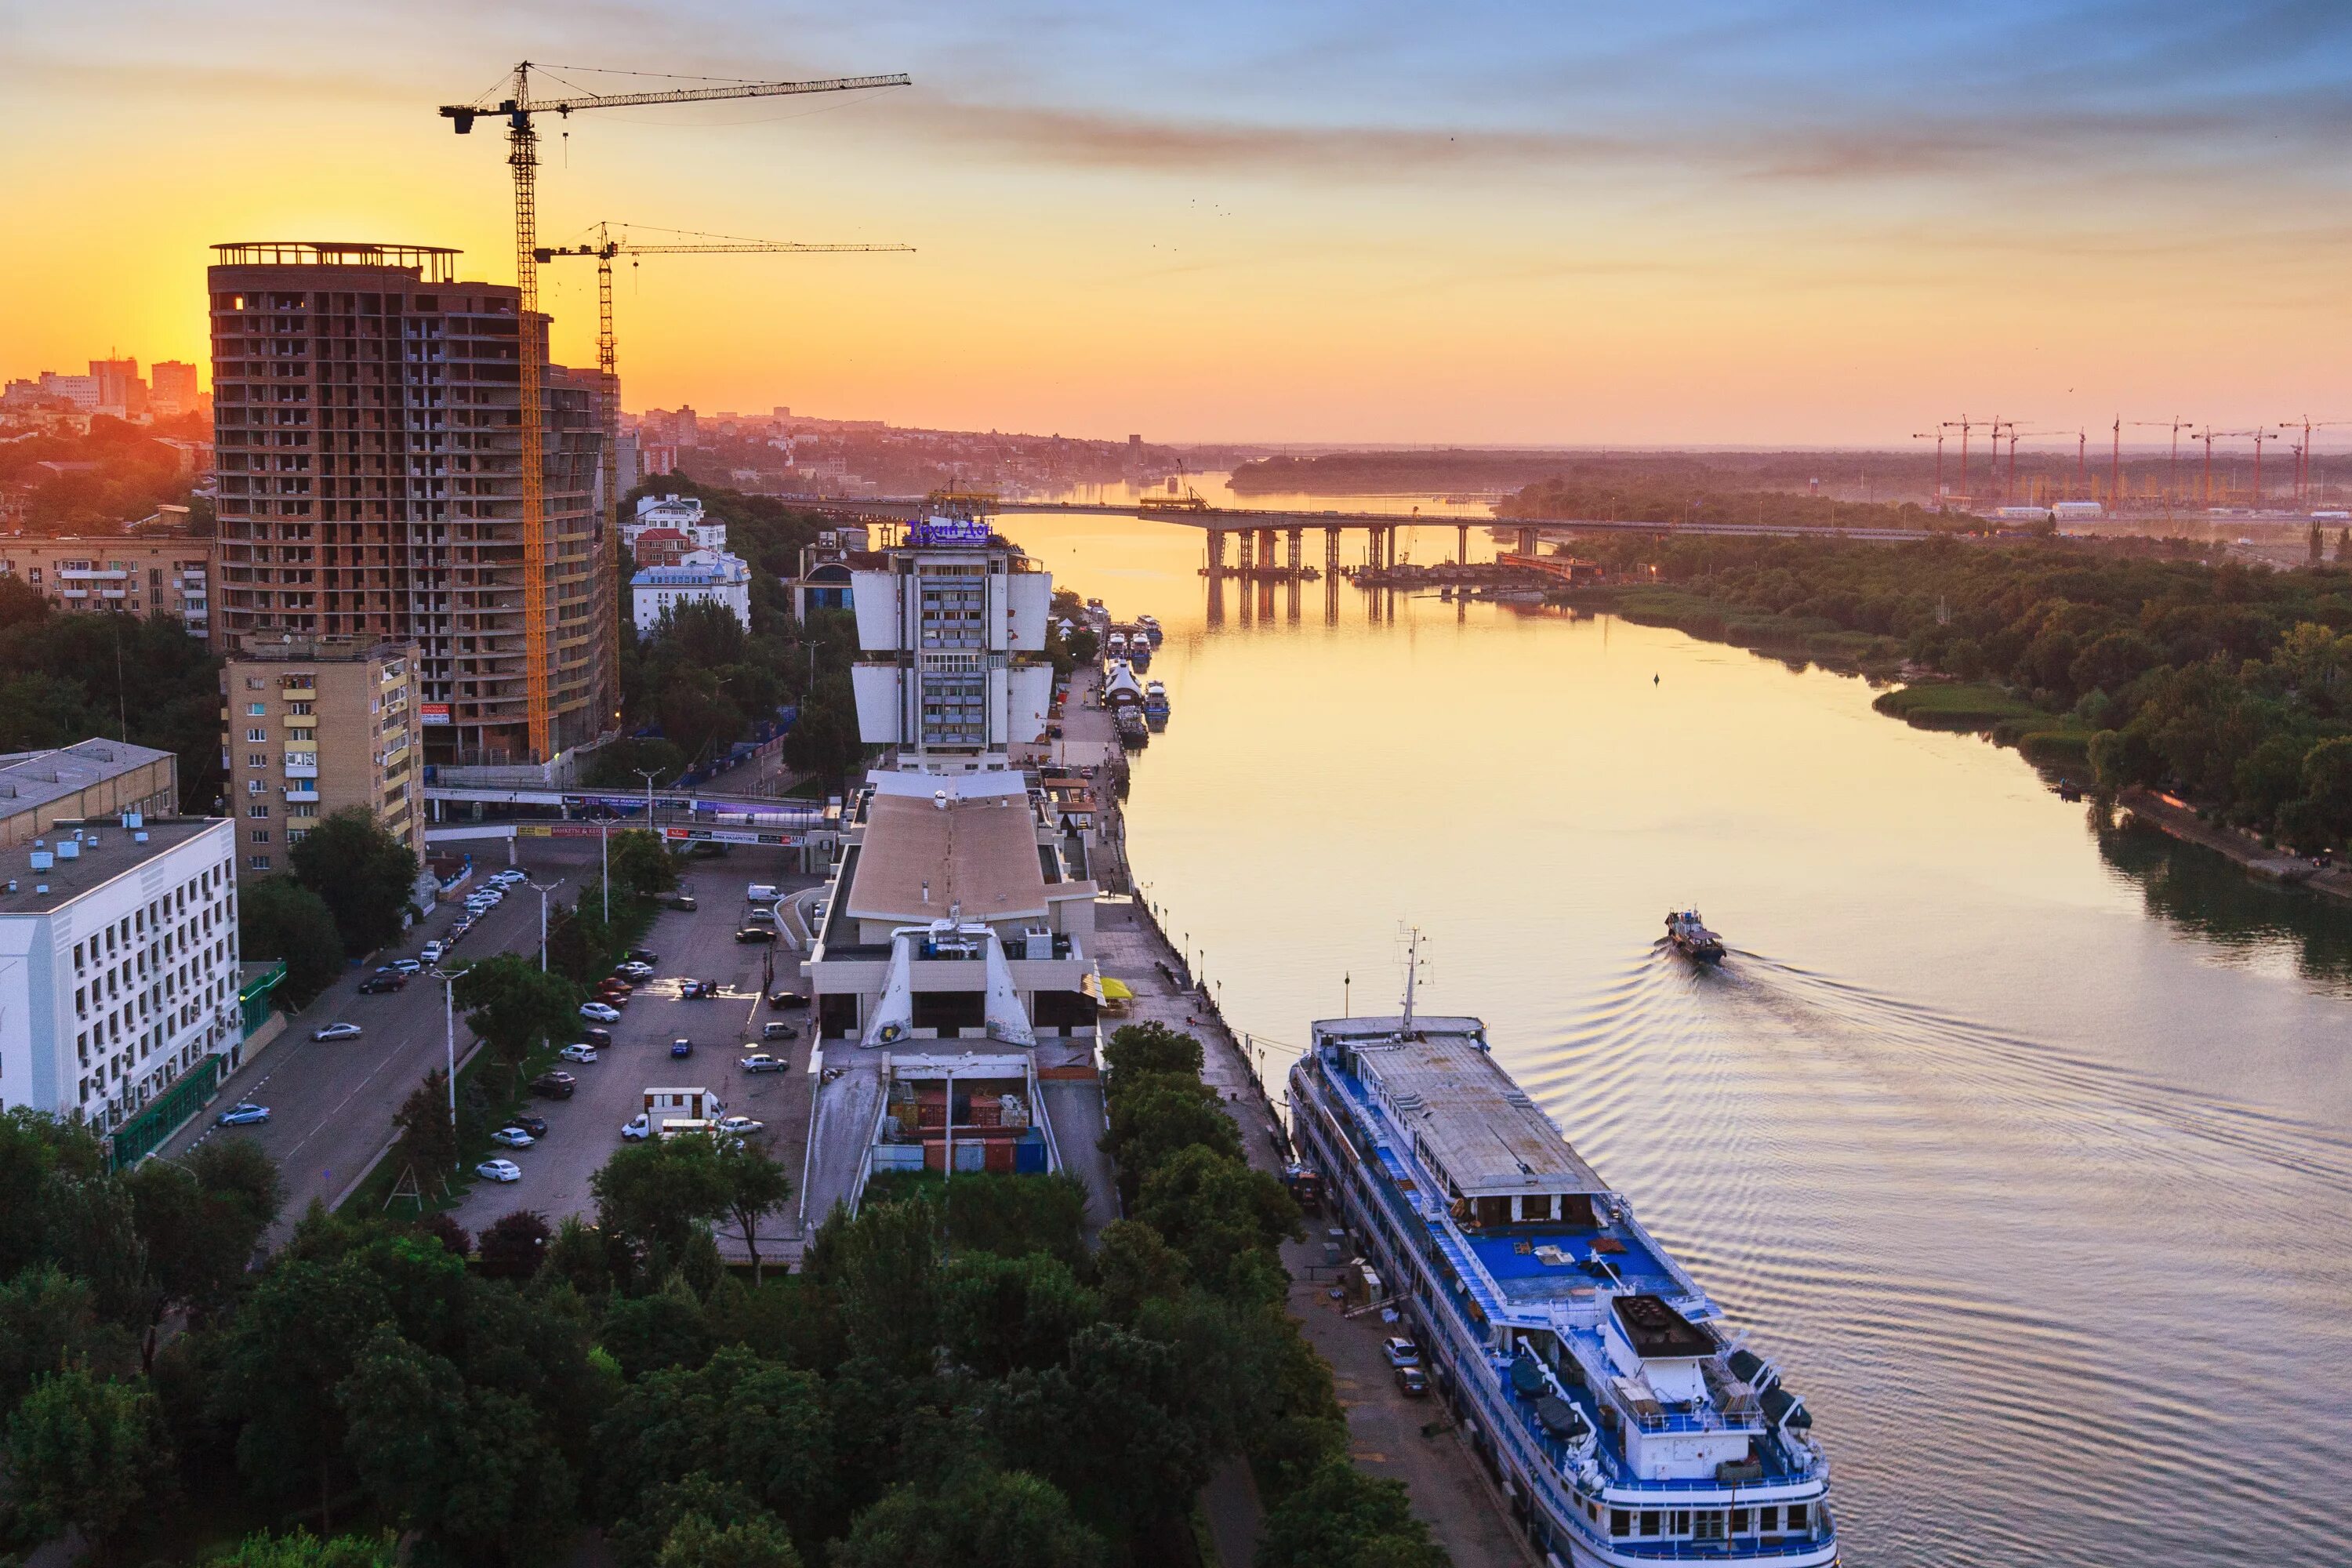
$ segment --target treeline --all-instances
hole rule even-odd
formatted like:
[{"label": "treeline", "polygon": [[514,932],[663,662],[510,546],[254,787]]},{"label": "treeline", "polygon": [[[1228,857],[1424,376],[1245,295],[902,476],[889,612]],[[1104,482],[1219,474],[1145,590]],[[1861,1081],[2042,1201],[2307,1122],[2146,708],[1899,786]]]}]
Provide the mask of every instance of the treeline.
[{"label": "treeline", "polygon": [[[2095,547],[1972,546],[1946,539],[1893,548],[1832,542],[1689,538],[1579,542],[1616,569],[1656,567],[1658,582],[1727,617],[1767,616],[1791,629],[1870,634],[1917,664],[1965,681],[1986,681],[2087,735],[2087,755],[2103,787],[2160,786],[2181,793],[2225,818],[2310,852],[2352,841],[2352,571],[2339,566],[2278,572]],[[1642,592],[1622,595],[1637,609]]]},{"label": "treeline", "polygon": [[818,612],[805,626],[793,620],[786,579],[798,574],[801,550],[834,521],[765,499],[668,474],[649,481],[628,497],[627,510],[644,495],[692,495],[728,527],[728,549],[751,565],[751,627],[716,605],[686,605],[648,636],[635,634],[625,569],[621,574],[622,674],[624,721],[631,731],[657,725],[662,733],[607,748],[593,762],[590,782],[601,787],[640,787],[639,768],[671,777],[723,752],[787,704],[800,710],[786,752],[793,766],[833,778],[853,767],[859,756],[848,670],[856,655],[854,618],[845,612]]},{"label": "treeline", "polygon": [[1872,528],[1987,532],[1992,525],[1973,515],[1934,511],[1912,502],[1851,501],[1797,490],[1764,488],[1731,489],[1722,474],[1706,471],[1629,472],[1611,464],[1580,465],[1529,486],[1496,506],[1497,518],[1570,518],[1665,523],[1742,523],[1760,526]]},{"label": "treeline", "polygon": [[208,646],[173,616],[57,613],[47,598],[14,576],[0,576],[0,752],[58,747],[94,738],[113,738],[177,753],[180,809],[203,816],[215,812],[223,786],[220,663]]},{"label": "treeline", "polygon": [[[1236,1129],[1198,1077],[1198,1042],[1147,1026],[1111,1041],[1113,1131],[1135,1210],[1087,1247],[1084,1190],[1066,1176],[890,1179],[814,1234],[799,1274],[748,1278],[722,1265],[715,1227],[755,1230],[792,1193],[782,1171],[750,1144],[687,1139],[624,1147],[593,1178],[594,1223],[509,1215],[474,1238],[443,1216],[415,1225],[310,1213],[257,1274],[243,1266],[279,1201],[268,1164],[235,1140],[110,1177],[86,1132],[20,1111],[0,1120],[0,1407],[6,1427],[1,1521],[20,1548],[72,1527],[105,1559],[311,1568],[389,1563],[395,1535],[411,1564],[524,1565],[563,1559],[592,1525],[624,1568],[1089,1568],[1196,1563],[1195,1500],[1221,1465],[1246,1458],[1269,1504],[1261,1568],[1433,1568],[1444,1563],[1396,1485],[1355,1471],[1330,1375],[1284,1310],[1286,1280],[1274,1250],[1298,1221],[1279,1183],[1241,1162]],[[150,1336],[167,1312],[185,1310],[184,1332]]]},{"label": "treeline", "polygon": [[[185,504],[190,500],[191,475],[183,469],[181,453],[157,438],[163,437],[208,441],[214,437],[210,420],[193,415],[142,426],[103,415],[94,416],[85,436],[35,435],[0,443],[0,484],[31,486],[26,500],[26,521],[31,531],[44,534],[118,533],[125,522],[149,516],[163,503]],[[44,462],[96,464],[94,468],[53,475],[37,466]]]}]

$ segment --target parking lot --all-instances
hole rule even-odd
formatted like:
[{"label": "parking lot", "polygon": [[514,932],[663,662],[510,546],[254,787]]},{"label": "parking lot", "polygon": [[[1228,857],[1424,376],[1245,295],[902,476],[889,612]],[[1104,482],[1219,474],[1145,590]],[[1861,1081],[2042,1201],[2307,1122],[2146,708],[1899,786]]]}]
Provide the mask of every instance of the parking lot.
[{"label": "parking lot", "polygon": [[[772,858],[740,851],[724,859],[688,862],[681,884],[699,906],[691,913],[664,909],[640,945],[657,955],[655,975],[638,986],[610,1029],[614,1044],[593,1063],[560,1063],[577,1081],[571,1100],[532,1099],[528,1111],[548,1122],[547,1135],[527,1149],[501,1151],[523,1173],[511,1184],[476,1180],[453,1216],[476,1232],[510,1211],[530,1209],[552,1220],[593,1209],[589,1179],[622,1143],[621,1128],[642,1110],[644,1091],[654,1087],[708,1089],[723,1103],[723,1114],[750,1116],[767,1124],[755,1137],[799,1181],[809,1121],[807,1010],[776,1011],[766,1007],[760,989],[768,947],[734,941],[746,911],[744,890],[751,880],[767,880],[789,890],[814,885],[811,877],[784,877],[772,868]],[[799,1237],[791,1205],[761,1225],[761,1255],[772,1258]],[[777,987],[801,989],[800,952],[782,942],[773,947]],[[746,1074],[739,1060],[753,1050],[763,1050],[791,1064],[783,1073]],[[688,980],[718,980],[719,995],[688,1000],[680,994]],[[792,1037],[763,1042],[761,1026],[772,1020],[793,1026]],[[670,1056],[671,1042],[681,1036],[692,1042],[693,1055],[682,1060]]]}]

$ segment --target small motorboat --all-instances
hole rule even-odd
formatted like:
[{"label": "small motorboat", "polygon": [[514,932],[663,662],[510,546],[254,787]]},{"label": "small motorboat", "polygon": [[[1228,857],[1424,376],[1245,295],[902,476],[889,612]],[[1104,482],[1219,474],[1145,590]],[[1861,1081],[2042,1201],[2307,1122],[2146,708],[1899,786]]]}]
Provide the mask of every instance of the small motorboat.
[{"label": "small motorboat", "polygon": [[1720,938],[1704,925],[1697,910],[1692,910],[1670,912],[1665,919],[1666,939],[1678,952],[1697,962],[1717,963],[1724,958],[1726,950]]}]

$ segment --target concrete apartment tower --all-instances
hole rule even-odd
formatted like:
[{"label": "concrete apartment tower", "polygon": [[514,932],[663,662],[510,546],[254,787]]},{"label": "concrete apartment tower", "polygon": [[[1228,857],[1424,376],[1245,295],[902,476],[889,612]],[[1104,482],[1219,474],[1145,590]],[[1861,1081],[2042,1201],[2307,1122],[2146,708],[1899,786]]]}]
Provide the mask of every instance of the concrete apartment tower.
[{"label": "concrete apartment tower", "polygon": [[[222,592],[215,594],[215,640],[226,650],[277,639],[415,643],[415,692],[428,762],[446,766],[532,766],[595,739],[615,724],[616,564],[595,494],[602,441],[594,374],[550,366],[543,374],[543,526],[539,552],[545,610],[533,626],[525,610],[530,547],[523,521],[520,353],[546,353],[546,317],[519,322],[516,288],[457,279],[453,249],[394,245],[277,242],[218,245],[209,273]],[[547,745],[532,746],[530,671],[534,643],[545,671]]]},{"label": "concrete apartment tower", "polygon": [[242,650],[227,654],[223,669],[226,815],[236,817],[240,875],[265,876],[289,870],[289,852],[325,815],[361,805],[420,858],[424,859],[423,732],[415,695],[419,652],[414,641],[247,639]]}]

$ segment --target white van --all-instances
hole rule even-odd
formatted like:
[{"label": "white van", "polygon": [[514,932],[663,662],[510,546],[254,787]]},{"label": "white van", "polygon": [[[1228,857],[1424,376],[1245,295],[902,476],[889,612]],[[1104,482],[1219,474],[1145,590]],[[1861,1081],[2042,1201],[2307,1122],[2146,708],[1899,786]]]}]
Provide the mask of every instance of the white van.
[{"label": "white van", "polygon": [[747,901],[757,903],[772,903],[779,896],[778,887],[770,884],[751,883],[747,889]]}]

